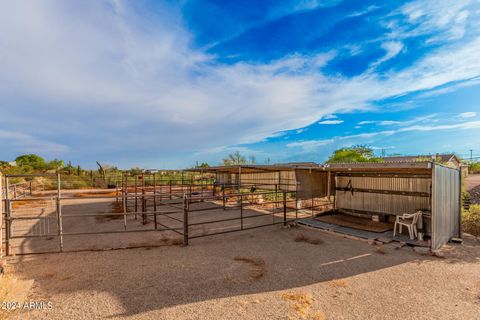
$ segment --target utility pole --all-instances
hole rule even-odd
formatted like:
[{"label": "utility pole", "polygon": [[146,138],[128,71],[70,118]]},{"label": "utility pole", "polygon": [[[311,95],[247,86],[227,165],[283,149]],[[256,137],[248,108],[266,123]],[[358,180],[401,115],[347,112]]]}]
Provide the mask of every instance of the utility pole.
[{"label": "utility pole", "polygon": [[470,160],[472,163],[473,159],[473,149],[470,149]]}]

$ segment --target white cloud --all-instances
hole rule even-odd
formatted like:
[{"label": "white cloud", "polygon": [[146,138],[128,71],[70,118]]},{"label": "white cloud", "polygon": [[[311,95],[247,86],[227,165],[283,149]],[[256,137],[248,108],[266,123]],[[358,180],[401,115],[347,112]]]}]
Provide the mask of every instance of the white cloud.
[{"label": "white cloud", "polygon": [[70,148],[68,146],[60,144],[45,140],[39,139],[30,135],[21,132],[9,131],[0,129],[0,143],[2,146],[2,148],[14,148],[22,153],[36,153],[40,152],[63,153],[68,152]]},{"label": "white cloud", "polygon": [[376,121],[372,121],[368,120],[369,121],[363,121],[356,123],[359,125],[363,125],[372,124],[376,123]]},{"label": "white cloud", "polygon": [[393,58],[399,54],[402,50],[404,47],[403,43],[402,43],[398,41],[390,41],[382,43],[382,47],[385,51],[386,52],[384,56],[372,64],[372,67],[375,67]]},{"label": "white cloud", "polygon": [[[12,131],[21,124],[25,135],[39,141],[48,141],[54,146],[63,146],[62,139],[68,139],[69,148],[79,154],[95,153],[113,163],[127,149],[131,158],[148,159],[150,167],[166,155],[199,153],[221,147],[261,141],[279,132],[303,128],[322,119],[323,124],[338,124],[343,121],[324,117],[336,113],[368,109],[372,102],[472,79],[480,75],[480,36],[436,49],[408,68],[379,75],[372,71],[350,78],[322,73],[319,68],[334,56],[334,52],[305,56],[297,55],[262,64],[242,62],[231,65],[219,63],[215,57],[191,45],[191,35],[185,28],[177,9],[165,6],[155,19],[136,13],[130,2],[117,1],[71,2],[46,1],[38,2],[5,1],[0,4],[0,123],[4,131]],[[428,12],[436,10],[425,1],[418,6],[403,10],[414,23],[441,18],[437,15],[430,17]],[[392,57],[401,50],[401,41],[391,40],[385,58]],[[445,25],[457,20],[465,6],[461,6]],[[50,153],[65,151],[63,147],[43,149]],[[317,2],[305,1],[305,9]],[[465,22],[473,18],[464,16]]]},{"label": "white cloud", "polygon": [[[300,147],[306,152],[311,152],[316,150],[320,147],[325,145],[334,143],[339,144],[343,141],[348,141],[352,144],[362,143],[363,144],[376,142],[379,138],[383,138],[406,132],[416,132],[414,131],[422,132],[448,130],[452,130],[456,129],[460,130],[475,129],[480,129],[480,121],[472,121],[454,124],[434,125],[414,125],[393,130],[387,130],[375,132],[369,132],[351,135],[333,137],[327,140],[309,140],[287,144],[287,147]],[[394,148],[394,147],[379,147],[373,149],[383,149]]]},{"label": "white cloud", "polygon": [[381,121],[377,123],[382,126],[386,126],[400,124],[402,123],[399,121],[394,121],[389,120],[385,121]]},{"label": "white cloud", "polygon": [[465,119],[469,118],[473,118],[477,116],[477,113],[475,112],[463,112],[465,113],[461,113],[457,116],[460,118],[464,118]]},{"label": "white cloud", "polygon": [[343,120],[326,120],[318,122],[318,124],[325,125],[333,125],[340,124],[344,122]]}]

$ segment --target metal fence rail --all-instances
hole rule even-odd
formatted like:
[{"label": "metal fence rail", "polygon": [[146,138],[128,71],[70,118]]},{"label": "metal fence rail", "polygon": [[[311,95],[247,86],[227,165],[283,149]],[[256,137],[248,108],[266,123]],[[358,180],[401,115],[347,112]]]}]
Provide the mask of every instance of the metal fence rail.
[{"label": "metal fence rail", "polygon": [[[5,255],[28,254],[24,252],[12,252],[12,241],[25,241],[30,245],[45,239],[54,241],[49,243],[49,252],[72,251],[64,248],[70,237],[140,233],[165,232],[180,236],[184,245],[189,245],[189,240],[205,237],[288,223],[302,216],[312,215],[325,209],[324,203],[302,202],[297,199],[295,191],[280,190],[278,183],[269,183],[264,180],[259,183],[221,183],[206,179],[174,179],[162,180],[152,175],[124,176],[120,184],[113,189],[89,190],[64,190],[60,174],[46,175],[5,175],[2,191],[2,213],[5,229]],[[11,179],[20,177],[30,179],[41,177],[45,180],[44,185],[28,182],[28,192],[19,197],[18,184],[9,183]],[[115,222],[101,225],[106,226],[107,230],[90,229],[89,224],[105,217]],[[111,205],[113,212],[102,211],[91,204],[99,203],[104,206]],[[16,186],[18,194],[12,193],[12,186]],[[48,185],[47,192],[43,186]],[[30,253],[46,253],[34,251]]]}]

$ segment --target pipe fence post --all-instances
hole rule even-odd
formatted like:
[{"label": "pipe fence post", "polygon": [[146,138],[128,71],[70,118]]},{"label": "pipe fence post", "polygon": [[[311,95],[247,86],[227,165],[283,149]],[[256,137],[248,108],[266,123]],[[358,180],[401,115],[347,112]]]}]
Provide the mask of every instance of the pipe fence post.
[{"label": "pipe fence post", "polygon": [[3,193],[2,178],[3,180],[2,175],[0,171],[0,260],[3,256],[3,224],[4,206]]},{"label": "pipe fence post", "polygon": [[135,185],[134,189],[135,193],[135,203],[134,201],[135,207],[135,220],[137,220],[138,204],[138,175],[135,175]]},{"label": "pipe fence post", "polygon": [[[156,176],[154,172],[153,174],[153,198],[154,214],[154,218],[155,230],[157,230],[158,229],[157,224],[157,200],[156,183]],[[161,201],[161,198],[160,199]]]},{"label": "pipe fence post", "polygon": [[283,191],[283,210],[284,226],[288,225],[287,224],[287,206],[286,195],[286,191]]},{"label": "pipe fence post", "polygon": [[183,202],[184,216],[184,228],[183,233],[184,239],[183,241],[185,246],[189,245],[188,244],[189,237],[188,233],[189,229],[188,223],[189,224],[188,220],[189,202],[188,198],[185,194],[184,197]]},{"label": "pipe fence post", "polygon": [[143,172],[142,174],[142,199],[141,197],[142,205],[142,223],[143,225],[147,224],[146,215],[146,210],[147,212],[145,193],[146,195],[145,187],[146,189],[145,176]]},{"label": "pipe fence post", "polygon": [[57,231],[59,238],[60,253],[61,252],[63,252],[63,229],[62,222],[61,201],[61,183],[60,174],[57,174],[57,199],[56,203],[57,223]]},{"label": "pipe fence post", "polygon": [[224,211],[226,209],[226,205],[225,190],[225,184],[223,184],[222,191],[222,205]]},{"label": "pipe fence post", "polygon": [[12,232],[11,226],[12,210],[10,201],[9,196],[9,179],[7,175],[5,178],[5,205],[6,215],[5,223],[6,245],[6,256],[12,255],[11,254],[11,230]]},{"label": "pipe fence post", "polygon": [[241,230],[243,230],[243,196],[244,195],[240,194],[240,207],[241,223]]}]

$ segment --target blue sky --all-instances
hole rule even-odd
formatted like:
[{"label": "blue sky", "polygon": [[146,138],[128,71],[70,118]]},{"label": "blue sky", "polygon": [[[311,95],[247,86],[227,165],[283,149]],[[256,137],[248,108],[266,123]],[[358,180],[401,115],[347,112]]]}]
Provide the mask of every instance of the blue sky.
[{"label": "blue sky", "polygon": [[423,154],[452,151],[467,156],[470,149],[480,156],[480,0],[434,1],[341,1],[337,0],[241,1],[210,0],[184,1],[42,1],[28,2],[0,0],[0,159],[11,160],[22,153],[37,153],[48,159],[59,158],[93,168],[96,160],[122,167],[179,168],[205,161],[215,165],[227,154],[236,151],[255,156],[258,162],[312,161],[323,162],[335,148],[367,143],[379,154]]}]

